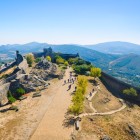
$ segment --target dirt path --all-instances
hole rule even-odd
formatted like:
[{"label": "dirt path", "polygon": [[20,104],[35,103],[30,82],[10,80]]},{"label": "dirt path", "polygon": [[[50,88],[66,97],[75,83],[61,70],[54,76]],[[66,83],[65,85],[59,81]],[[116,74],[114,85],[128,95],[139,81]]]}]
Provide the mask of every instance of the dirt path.
[{"label": "dirt path", "polygon": [[91,109],[95,112],[93,113],[88,113],[80,114],[79,117],[81,118],[85,116],[89,116],[100,115],[101,116],[106,115],[110,115],[120,111],[126,108],[126,105],[122,99],[120,99],[121,104],[122,102],[122,107],[121,107],[118,109],[107,112],[102,113],[98,113],[95,108],[91,105],[90,104]]},{"label": "dirt path", "polygon": [[61,80],[61,84],[59,88],[58,89],[53,91],[54,93],[55,91],[55,95],[46,112],[38,127],[34,133],[31,138],[31,140],[66,140],[70,139],[70,136],[73,130],[73,127],[67,127],[65,123],[65,116],[67,112],[67,110],[71,102],[71,94],[74,90],[75,85],[73,84],[71,89],[69,91],[68,89],[68,85],[70,84],[63,85],[64,80],[67,80],[69,77],[69,73],[71,69],[67,69],[66,72],[65,76],[63,80]]}]

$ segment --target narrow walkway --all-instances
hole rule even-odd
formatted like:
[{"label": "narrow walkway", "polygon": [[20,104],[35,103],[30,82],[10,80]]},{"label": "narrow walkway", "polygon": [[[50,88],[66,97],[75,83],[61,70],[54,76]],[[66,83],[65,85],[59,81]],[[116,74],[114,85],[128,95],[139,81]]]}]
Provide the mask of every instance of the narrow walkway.
[{"label": "narrow walkway", "polygon": [[85,116],[90,116],[99,115],[103,116],[104,115],[110,115],[120,111],[126,108],[126,105],[122,99],[120,99],[121,104],[122,102],[122,107],[121,107],[118,109],[107,112],[102,113],[98,113],[94,107],[93,106],[91,101],[94,96],[97,92],[94,92],[94,94],[90,100],[89,104],[90,108],[95,112],[93,113],[88,113],[80,114],[79,117],[81,118]]},{"label": "narrow walkway", "polygon": [[38,127],[34,133],[31,138],[31,140],[69,140],[70,138],[71,132],[72,134],[73,127],[67,127],[65,123],[65,116],[67,112],[67,110],[71,102],[71,93],[74,91],[75,85],[73,84],[71,89],[69,91],[68,88],[69,84],[63,85],[65,79],[66,81],[69,77],[71,69],[67,69],[65,75],[64,79],[59,82],[61,82],[61,86],[59,87],[57,91],[53,91],[56,92],[55,96],[50,105],[46,113],[43,118]]}]

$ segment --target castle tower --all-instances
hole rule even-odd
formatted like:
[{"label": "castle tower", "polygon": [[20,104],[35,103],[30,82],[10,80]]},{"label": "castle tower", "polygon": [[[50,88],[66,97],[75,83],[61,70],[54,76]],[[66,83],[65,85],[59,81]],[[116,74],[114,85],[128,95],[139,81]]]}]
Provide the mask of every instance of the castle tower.
[{"label": "castle tower", "polygon": [[47,48],[45,48],[43,49],[44,53],[44,57],[48,56],[52,56],[53,52],[51,47]]}]

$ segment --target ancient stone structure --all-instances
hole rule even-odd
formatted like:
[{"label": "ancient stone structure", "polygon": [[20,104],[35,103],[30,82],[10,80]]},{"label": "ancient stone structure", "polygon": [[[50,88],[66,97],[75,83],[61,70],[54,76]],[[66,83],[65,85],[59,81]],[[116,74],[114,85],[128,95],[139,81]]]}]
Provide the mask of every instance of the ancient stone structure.
[{"label": "ancient stone structure", "polygon": [[[108,87],[111,91],[113,93],[117,95],[130,100],[134,100],[139,102],[140,100],[140,88],[138,88],[123,82],[124,81],[121,81],[103,72],[102,73],[101,80],[103,81],[106,86],[108,86]],[[138,97],[132,97],[131,95],[131,97],[127,95],[125,95],[123,94],[123,90],[126,89],[131,88],[131,87],[135,89],[136,89],[137,93],[138,93]]]},{"label": "ancient stone structure", "polygon": [[43,52],[37,53],[33,53],[36,59],[38,57],[43,57],[50,56],[52,59],[53,60],[56,55],[58,55],[67,60],[67,59],[72,58],[80,57],[79,56],[78,52],[77,54],[66,54],[53,52],[52,48],[50,46],[49,48],[45,48],[44,47]]},{"label": "ancient stone structure", "polygon": [[[12,85],[13,88],[12,83],[11,81],[15,80],[16,81],[15,79],[18,77],[21,77],[21,75],[26,73],[28,66],[26,59],[17,51],[16,54],[16,58],[15,60],[11,65],[0,71],[0,73],[4,72],[9,69],[15,66],[17,66],[17,67],[12,74],[11,74],[5,79],[1,79],[0,82],[0,106],[1,106],[7,103],[8,99],[7,101],[7,93],[9,89]],[[19,83],[15,84],[18,85],[18,84]]]}]

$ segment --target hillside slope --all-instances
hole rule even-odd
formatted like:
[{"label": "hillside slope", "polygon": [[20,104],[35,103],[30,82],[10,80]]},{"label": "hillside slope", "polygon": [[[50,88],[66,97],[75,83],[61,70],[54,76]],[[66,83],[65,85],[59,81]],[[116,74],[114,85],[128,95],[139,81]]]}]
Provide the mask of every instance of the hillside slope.
[{"label": "hillside slope", "polygon": [[21,45],[6,45],[0,46],[0,55],[2,54],[6,54],[10,57],[14,57],[16,49],[20,51],[20,53],[24,54],[32,52],[38,52],[43,51],[43,48],[53,47],[52,48],[55,52],[70,53],[74,54],[75,53],[79,53],[80,57],[91,62],[97,66],[102,68],[103,69],[109,68],[108,67],[109,62],[114,60],[119,57],[115,55],[110,55],[98,52],[87,48],[81,47],[77,45],[53,45],[45,43],[38,43],[34,42],[30,43]]},{"label": "hillside slope", "polygon": [[128,54],[130,55],[126,55],[115,60],[110,62],[109,64],[110,68],[117,69],[119,70],[117,71],[121,71],[126,74],[130,74],[135,72],[135,74],[140,74],[140,55],[132,54]]},{"label": "hillside slope", "polygon": [[101,52],[105,53],[114,54],[128,54],[132,53],[136,54],[140,54],[140,45],[135,44],[127,42],[123,42],[117,41],[115,42],[109,42],[101,43],[93,45],[85,45],[85,47]]}]

